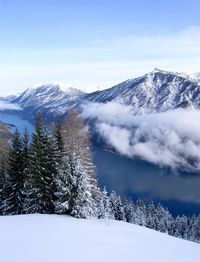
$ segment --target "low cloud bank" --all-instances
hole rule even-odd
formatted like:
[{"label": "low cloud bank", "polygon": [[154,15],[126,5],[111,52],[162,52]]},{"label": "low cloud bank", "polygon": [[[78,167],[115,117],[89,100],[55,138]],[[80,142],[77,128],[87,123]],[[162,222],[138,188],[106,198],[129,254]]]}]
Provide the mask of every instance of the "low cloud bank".
[{"label": "low cloud bank", "polygon": [[184,109],[178,109],[162,113],[158,113],[138,116],[134,116],[131,111],[131,107],[122,105],[118,103],[111,102],[106,104],[98,103],[92,103],[83,106],[83,111],[82,116],[85,118],[96,119],[96,128],[100,135],[120,153],[130,157],[139,157],[158,165],[163,166],[169,166],[173,168],[180,167],[191,170],[200,170],[200,110]]},{"label": "low cloud bank", "polygon": [[1,101],[0,99],[0,110],[22,110],[22,109],[18,104],[14,104],[6,102],[7,101]]}]

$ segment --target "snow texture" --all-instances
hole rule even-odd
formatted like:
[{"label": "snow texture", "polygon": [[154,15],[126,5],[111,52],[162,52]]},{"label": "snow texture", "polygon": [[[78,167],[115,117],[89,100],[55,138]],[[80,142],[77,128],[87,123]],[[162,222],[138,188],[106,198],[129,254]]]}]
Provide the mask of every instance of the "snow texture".
[{"label": "snow texture", "polygon": [[199,261],[200,253],[200,248],[199,244],[179,239],[142,227],[123,222],[108,220],[91,220],[77,219],[67,216],[45,215],[23,215],[19,216],[14,216],[0,217],[0,230],[1,234],[0,243],[0,251],[1,261],[6,262],[63,262],[69,261],[78,262],[119,262],[124,261],[147,262],[195,262]]},{"label": "snow texture", "polygon": [[151,72],[137,78],[127,80],[111,88],[102,91],[98,91],[88,94],[74,88],[63,88],[59,85],[51,84],[47,84],[25,90],[22,94],[12,98],[7,98],[7,101],[19,104],[23,110],[23,116],[30,120],[33,113],[39,111],[48,118],[57,113],[65,114],[71,107],[79,106],[83,103],[94,102],[99,103],[116,102],[131,107],[132,113],[134,115],[138,115],[159,112],[163,112],[177,108],[184,107],[200,108],[200,87],[199,74],[193,75],[188,75],[183,73],[169,72],[161,70],[156,68]]}]

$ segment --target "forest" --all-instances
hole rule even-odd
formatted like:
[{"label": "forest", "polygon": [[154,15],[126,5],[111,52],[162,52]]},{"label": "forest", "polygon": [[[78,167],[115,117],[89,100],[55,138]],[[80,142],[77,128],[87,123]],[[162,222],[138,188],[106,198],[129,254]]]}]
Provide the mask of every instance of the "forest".
[{"label": "forest", "polygon": [[62,120],[59,116],[56,123],[52,124],[50,128],[45,126],[39,113],[35,118],[35,129],[31,137],[26,129],[22,135],[17,129],[9,142],[8,153],[1,152],[0,181],[0,215],[9,215],[32,214],[36,213],[45,214],[71,215],[77,218],[84,218],[111,219],[124,221],[143,226],[181,238],[197,242],[200,242],[200,216],[195,215],[188,217],[184,215],[173,217],[169,210],[160,204],[155,205],[153,202],[147,203],[140,199],[136,201],[129,199],[123,199],[114,191],[108,193],[106,188],[99,188],[96,169],[93,163],[90,139],[89,128],[81,118],[76,110],[71,109],[68,114],[66,119]]}]

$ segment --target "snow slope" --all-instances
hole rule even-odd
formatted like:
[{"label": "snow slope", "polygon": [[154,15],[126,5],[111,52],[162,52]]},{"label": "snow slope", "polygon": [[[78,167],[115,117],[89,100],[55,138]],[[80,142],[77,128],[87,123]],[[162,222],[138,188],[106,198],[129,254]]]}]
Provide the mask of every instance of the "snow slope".
[{"label": "snow slope", "polygon": [[134,115],[139,115],[148,113],[163,112],[182,107],[200,108],[200,82],[198,74],[191,76],[183,73],[169,72],[158,69],[154,69],[153,71],[137,78],[127,80],[115,86],[105,90],[93,92],[88,94],[74,88],[62,88],[61,86],[53,84],[47,84],[26,90],[21,94],[12,98],[8,97],[6,101],[17,104],[23,109],[21,113],[24,119],[32,120],[35,112],[39,111],[47,121],[57,115],[57,113],[66,114],[71,107],[79,106],[83,103],[96,102],[102,103],[115,102],[130,106]]},{"label": "snow slope", "polygon": [[200,261],[200,245],[195,243],[171,237],[167,235],[149,229],[119,221],[93,220],[83,220],[65,216],[47,215],[22,215],[24,216],[0,217],[0,260],[3,262],[79,262],[123,262],[141,262],[145,261],[152,262],[195,262]]},{"label": "snow slope", "polygon": [[64,88],[59,85],[49,84],[44,85],[33,88],[30,88],[26,90],[21,94],[14,98],[11,102],[19,105],[23,108],[22,117],[31,120],[34,118],[34,114],[39,110],[43,117],[47,119],[55,114],[59,113],[64,114],[70,107],[75,106],[84,94],[84,92],[72,87]]},{"label": "snow slope", "polygon": [[130,106],[134,115],[139,115],[143,114],[159,112],[163,112],[181,107],[185,107],[200,108],[200,83],[194,78],[182,73],[174,73],[156,69],[151,72],[146,74],[145,75],[134,79],[130,79],[115,86],[111,88],[102,91],[98,91],[87,95],[84,98],[86,102],[100,102],[98,103],[117,102],[126,105]]}]

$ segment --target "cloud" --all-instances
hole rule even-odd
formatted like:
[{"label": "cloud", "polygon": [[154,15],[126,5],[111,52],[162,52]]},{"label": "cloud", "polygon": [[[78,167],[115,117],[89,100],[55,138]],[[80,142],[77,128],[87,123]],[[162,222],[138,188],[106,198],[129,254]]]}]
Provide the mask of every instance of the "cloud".
[{"label": "cloud", "polygon": [[6,92],[10,94],[21,91],[37,82],[58,82],[79,88],[87,88],[95,85],[103,89],[111,86],[127,79],[142,75],[156,67],[170,71],[193,72],[199,71],[200,51],[200,27],[192,27],[181,31],[168,34],[149,35],[142,33],[139,35],[129,35],[111,39],[103,39],[99,41],[91,41],[87,46],[83,46],[46,48],[29,48],[25,47],[9,48],[4,47],[0,53],[0,59],[1,84],[4,89],[0,87],[0,92]]},{"label": "cloud", "polygon": [[88,118],[96,119],[96,127],[100,135],[106,140],[108,144],[112,145],[116,151],[131,158],[138,157],[146,160],[152,163],[162,166],[169,166],[173,168],[182,168],[195,171],[200,169],[200,110],[179,109],[162,113],[149,114],[140,116],[134,116],[129,106],[125,106],[111,102],[106,104],[92,103],[93,104],[83,106],[83,117]]},{"label": "cloud", "polygon": [[0,99],[0,110],[22,110],[22,109],[18,104],[14,104],[6,102],[7,101],[1,101]]}]

